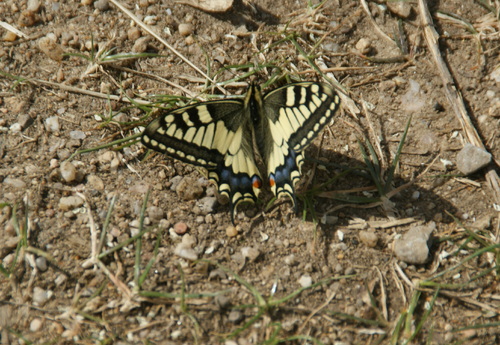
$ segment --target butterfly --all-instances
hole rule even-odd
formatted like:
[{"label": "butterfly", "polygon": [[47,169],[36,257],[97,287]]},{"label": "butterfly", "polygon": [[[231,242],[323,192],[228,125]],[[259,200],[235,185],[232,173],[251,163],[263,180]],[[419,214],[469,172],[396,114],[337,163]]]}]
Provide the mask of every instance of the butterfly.
[{"label": "butterfly", "polygon": [[295,187],[300,178],[301,170],[304,160],[303,151],[326,125],[330,122],[340,106],[340,97],[328,84],[312,82],[299,82],[285,85],[264,94],[257,85],[251,83],[243,99],[226,99],[196,103],[165,112],[151,122],[144,130],[141,141],[147,147],[183,162],[204,168],[208,171],[208,178],[218,186],[219,193],[228,197],[230,205],[231,219],[234,225],[234,213],[241,202],[256,202],[264,181],[255,158],[260,157],[267,174],[266,178],[272,191],[277,198],[288,196],[296,208]]}]

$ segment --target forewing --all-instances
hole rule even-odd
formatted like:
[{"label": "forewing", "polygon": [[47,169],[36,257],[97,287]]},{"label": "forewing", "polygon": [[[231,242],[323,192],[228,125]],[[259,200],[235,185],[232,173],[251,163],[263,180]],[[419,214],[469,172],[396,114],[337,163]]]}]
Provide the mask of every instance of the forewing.
[{"label": "forewing", "polygon": [[331,120],[339,108],[340,98],[331,87],[322,83],[302,82],[287,85],[272,91],[264,96],[263,108],[265,114],[260,136],[267,139],[262,153],[267,164],[269,182],[272,190],[277,197],[288,195],[295,204],[295,186],[300,177],[303,160],[302,152],[318,134]]}]

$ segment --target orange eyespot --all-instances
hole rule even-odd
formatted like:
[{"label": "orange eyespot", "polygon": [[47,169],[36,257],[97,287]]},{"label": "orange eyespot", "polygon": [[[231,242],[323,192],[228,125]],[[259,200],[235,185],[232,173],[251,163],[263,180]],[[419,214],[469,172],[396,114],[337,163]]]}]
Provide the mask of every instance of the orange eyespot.
[{"label": "orange eyespot", "polygon": [[275,182],[274,176],[272,174],[269,179],[269,183],[270,187],[274,187],[276,183]]},{"label": "orange eyespot", "polygon": [[252,184],[253,188],[255,188],[260,189],[262,186],[262,182],[259,178],[255,176],[253,179]]}]

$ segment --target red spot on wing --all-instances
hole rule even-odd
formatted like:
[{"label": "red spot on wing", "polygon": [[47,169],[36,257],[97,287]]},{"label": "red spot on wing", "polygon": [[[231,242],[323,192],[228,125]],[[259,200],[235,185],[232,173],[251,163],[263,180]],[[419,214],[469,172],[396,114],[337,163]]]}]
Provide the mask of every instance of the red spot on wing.
[{"label": "red spot on wing", "polygon": [[259,190],[262,186],[262,182],[259,177],[255,176],[254,176],[252,180],[252,184],[253,188],[258,188]]},{"label": "red spot on wing", "polygon": [[274,175],[270,175],[269,179],[269,183],[270,187],[274,187],[276,183],[275,180]]}]

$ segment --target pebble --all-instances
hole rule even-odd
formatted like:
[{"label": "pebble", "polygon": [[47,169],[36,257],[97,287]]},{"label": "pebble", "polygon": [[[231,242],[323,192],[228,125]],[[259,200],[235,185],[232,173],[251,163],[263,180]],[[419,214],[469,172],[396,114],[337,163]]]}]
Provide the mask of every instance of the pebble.
[{"label": "pebble", "polygon": [[210,197],[206,196],[208,197],[203,197],[200,201],[198,206],[200,207],[201,213],[205,215],[214,212],[217,204],[217,198],[215,197]]},{"label": "pebble", "polygon": [[194,261],[198,260],[198,255],[194,249],[193,248],[196,243],[196,239],[192,236],[188,234],[187,234],[182,237],[182,241],[177,246],[174,251],[174,254],[178,256],[187,260]]},{"label": "pebble", "polygon": [[77,171],[75,167],[71,162],[67,161],[61,163],[60,170],[61,176],[65,182],[70,183],[76,180],[77,175]]},{"label": "pebble", "polygon": [[107,0],[98,0],[94,3],[94,7],[99,10],[101,11],[105,11],[109,9],[109,1]]},{"label": "pebble", "polygon": [[10,31],[6,31],[4,35],[2,40],[6,42],[12,42],[16,40],[17,39],[17,35],[14,33]]},{"label": "pebble", "polygon": [[30,331],[33,332],[37,332],[41,329],[42,325],[42,320],[39,318],[35,318],[31,321],[30,326]]},{"label": "pebble", "polygon": [[34,13],[38,13],[40,9],[41,5],[39,0],[28,0],[27,5],[27,10]]},{"label": "pebble", "polygon": [[39,306],[43,306],[51,297],[53,295],[52,291],[48,290],[45,290],[39,287],[35,287],[33,291],[33,303]]},{"label": "pebble", "polygon": [[136,40],[132,48],[132,52],[137,53],[141,53],[145,52],[148,48],[148,44],[150,40],[150,38],[146,36],[147,37],[141,37]]},{"label": "pebble", "polygon": [[226,228],[226,235],[229,237],[234,237],[238,235],[238,228],[232,225],[231,225]]},{"label": "pebble", "polygon": [[387,1],[385,4],[390,11],[398,16],[403,18],[407,18],[410,16],[412,9],[411,5],[407,2],[401,2],[397,1],[395,2],[391,1]]},{"label": "pebble", "polygon": [[25,114],[21,114],[18,118],[18,123],[23,130],[33,123],[33,120],[29,115]]},{"label": "pebble", "polygon": [[367,247],[372,248],[376,247],[378,241],[378,237],[374,232],[366,231],[360,231],[359,236],[360,241],[367,246]]},{"label": "pebble", "polygon": [[230,300],[227,296],[223,295],[217,295],[216,297],[215,295],[214,301],[218,308],[220,309],[224,309],[228,308],[231,304]]},{"label": "pebble", "polygon": [[87,177],[87,182],[89,185],[89,187],[95,190],[99,191],[103,191],[104,189],[104,184],[103,180],[99,177],[95,175],[90,175],[88,176]]},{"label": "pebble", "polygon": [[234,310],[229,313],[228,318],[229,322],[233,323],[237,323],[241,321],[243,318],[243,314],[238,310]]},{"label": "pebble", "polygon": [[127,36],[129,40],[134,41],[135,41],[141,37],[141,31],[136,27],[131,27],[127,32]]},{"label": "pebble", "polygon": [[244,258],[247,258],[251,261],[249,262],[253,262],[259,257],[260,253],[258,249],[251,247],[243,247],[241,250],[241,252]]},{"label": "pebble", "polygon": [[73,131],[70,131],[69,135],[71,139],[80,140],[82,140],[86,138],[86,134],[83,131],[77,130]]},{"label": "pebble", "polygon": [[81,198],[77,196],[71,196],[67,197],[62,197],[59,201],[59,209],[64,210],[62,211],[67,211],[80,207],[84,204],[84,200]]},{"label": "pebble", "polygon": [[47,131],[52,132],[59,132],[60,128],[59,120],[57,116],[50,116],[52,117],[48,117],[45,121],[45,127]]},{"label": "pebble", "polygon": [[147,208],[147,213],[149,217],[152,221],[158,222],[162,219],[164,218],[164,212],[162,208],[155,206],[151,206]]},{"label": "pebble", "polygon": [[178,235],[183,235],[188,231],[188,227],[186,223],[182,222],[179,222],[174,225],[174,232]]},{"label": "pebble", "polygon": [[182,23],[178,25],[178,30],[181,36],[188,36],[192,34],[194,30],[194,28],[192,24],[188,23]]},{"label": "pebble", "polygon": [[26,188],[26,183],[19,179],[6,177],[3,181],[4,184],[13,187],[13,188],[22,189]]},{"label": "pebble", "polygon": [[298,281],[300,285],[304,288],[308,287],[312,285],[312,277],[308,275],[302,275],[299,279]]},{"label": "pebble", "polygon": [[294,266],[298,264],[298,263],[296,259],[294,254],[287,255],[284,259],[285,264],[289,266]]},{"label": "pebble", "polygon": [[397,258],[400,260],[410,264],[423,264],[428,260],[429,249],[427,245],[427,242],[432,232],[436,229],[436,225],[433,221],[426,225],[420,225],[414,226],[405,234],[399,239],[395,241],[393,250]]},{"label": "pebble", "polygon": [[43,257],[38,257],[35,261],[37,267],[41,272],[45,272],[47,269],[48,268],[46,259]]},{"label": "pebble", "polygon": [[457,160],[456,165],[459,171],[465,175],[469,175],[485,167],[490,163],[492,158],[491,154],[480,148],[469,143],[467,143],[457,155]]},{"label": "pebble", "polygon": [[22,127],[20,123],[16,123],[12,124],[9,128],[9,131],[13,133],[17,133],[21,132],[22,128]]},{"label": "pebble", "polygon": [[200,199],[204,191],[202,187],[198,182],[191,178],[185,177],[179,183],[176,189],[177,195],[182,199],[187,201],[192,200]]},{"label": "pebble", "polygon": [[365,38],[361,38],[356,44],[355,47],[359,52],[366,55],[367,54],[371,51],[372,48],[371,41]]}]

